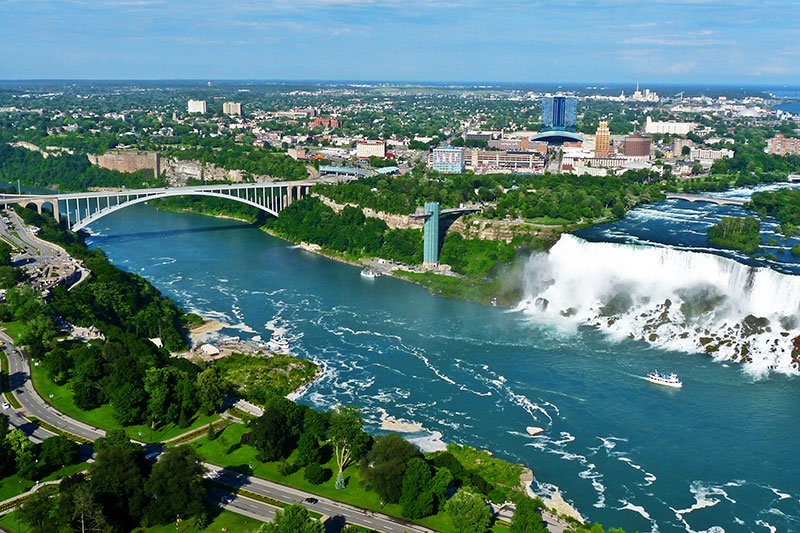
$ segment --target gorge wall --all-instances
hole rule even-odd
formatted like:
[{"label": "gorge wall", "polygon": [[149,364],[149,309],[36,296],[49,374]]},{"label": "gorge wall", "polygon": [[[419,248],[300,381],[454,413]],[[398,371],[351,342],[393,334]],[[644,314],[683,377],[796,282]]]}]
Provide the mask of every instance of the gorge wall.
[{"label": "gorge wall", "polygon": [[[509,243],[516,235],[523,235],[544,236],[559,232],[558,228],[544,227],[517,221],[481,219],[474,216],[457,218],[449,227],[447,231],[453,231],[468,239],[495,240],[502,240]],[[383,212],[349,203],[339,203],[325,196],[312,192],[311,195],[317,198],[338,213],[347,206],[359,208],[366,217],[381,219],[392,229],[423,229],[424,221],[420,218],[414,218],[409,216]]]}]

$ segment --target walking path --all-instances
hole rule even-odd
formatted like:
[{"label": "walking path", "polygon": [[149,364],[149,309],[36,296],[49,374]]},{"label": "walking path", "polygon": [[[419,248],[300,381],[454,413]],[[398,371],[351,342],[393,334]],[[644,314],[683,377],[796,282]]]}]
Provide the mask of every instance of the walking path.
[{"label": "walking path", "polygon": [[[205,462],[209,477],[218,483],[236,490],[241,489],[286,504],[300,504],[318,513],[332,517],[340,517],[349,523],[388,533],[415,532],[430,532],[430,529],[382,514],[362,509],[290,487],[241,473]],[[9,361],[9,382],[12,393],[22,406],[21,412],[16,410],[8,414],[12,424],[26,432],[33,440],[39,442],[55,434],[31,422],[25,416],[34,416],[47,424],[74,435],[92,441],[106,435],[105,431],[68,417],[51,406],[38,394],[31,381],[29,362],[23,350],[15,347],[11,338],[4,333],[0,332]],[[272,521],[276,507],[256,500],[228,493],[227,508],[235,512],[241,511],[248,516],[264,521]],[[236,403],[237,407],[252,414],[258,414],[262,409],[247,402],[241,401]],[[22,495],[6,502],[0,502],[0,509],[4,509],[6,503],[24,499]],[[220,500],[219,491],[212,491],[212,499]],[[12,507],[0,513],[11,511]]]}]

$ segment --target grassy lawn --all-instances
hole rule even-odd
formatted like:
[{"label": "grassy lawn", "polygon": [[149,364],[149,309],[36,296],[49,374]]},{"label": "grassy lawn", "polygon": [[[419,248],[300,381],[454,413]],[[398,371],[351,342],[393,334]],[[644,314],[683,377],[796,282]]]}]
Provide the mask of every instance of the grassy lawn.
[{"label": "grassy lawn", "polygon": [[19,512],[13,512],[0,517],[0,529],[14,533],[27,533],[31,531],[31,529],[28,525],[23,523],[18,520],[19,516]]},{"label": "grassy lawn", "polygon": [[125,429],[130,438],[146,442],[159,442],[179,435],[203,426],[218,419],[218,415],[206,416],[202,415],[194,418],[190,426],[183,428],[172,424],[156,429],[152,429],[147,425],[130,426],[124,427],[114,418],[112,407],[107,404],[90,411],[86,411],[79,408],[74,403],[72,390],[68,384],[61,386],[57,385],[50,380],[43,367],[33,366],[31,372],[34,386],[41,396],[54,407],[68,416],[88,424],[94,427],[106,430]]},{"label": "grassy lawn", "polygon": [[236,353],[216,361],[214,365],[225,379],[235,385],[240,395],[246,398],[263,395],[265,391],[272,391],[281,396],[285,396],[310,382],[315,378],[317,367],[315,363],[285,354],[273,354],[267,357],[260,357]]},{"label": "grassy lawn", "polygon": [[[16,475],[0,479],[0,501],[4,501],[27,491],[34,486],[34,482],[22,479]],[[52,481],[84,470],[88,468],[88,463],[83,462],[75,465],[70,465],[59,470],[41,480],[42,481]]]},{"label": "grassy lawn", "polygon": [[[262,463],[257,460],[255,447],[239,444],[242,436],[247,430],[242,424],[235,424],[222,431],[215,440],[209,441],[206,436],[191,444],[206,460],[217,465],[240,469],[261,478],[281,483],[305,491],[396,517],[401,517],[401,510],[399,504],[388,504],[382,507],[379,496],[361,486],[360,475],[357,466],[350,466],[344,473],[347,484],[346,490],[338,490],[334,487],[336,468],[334,460],[324,465],[334,473],[331,479],[320,485],[314,485],[304,479],[302,469],[288,476],[282,476],[277,469],[277,463]],[[442,514],[419,520],[419,523],[436,530],[448,532],[453,530],[448,517]]]},{"label": "grassy lawn", "polygon": [[23,332],[24,326],[23,322],[15,321],[5,322],[0,323],[0,327],[14,340],[15,344],[18,343],[21,336]]},{"label": "grassy lawn", "polygon": [[461,278],[443,275],[430,272],[420,273],[402,271],[398,270],[394,273],[399,278],[418,283],[429,290],[433,294],[444,297],[462,299],[480,303],[487,304],[501,292],[499,283],[470,278]]},{"label": "grassy lawn", "polygon": [[[207,528],[199,531],[212,532],[226,531],[240,533],[256,533],[263,523],[257,520],[225,510],[222,510],[215,518]],[[137,529],[136,532],[157,533],[186,532],[193,532],[198,530],[191,526],[191,522],[187,521],[185,524],[179,525],[172,524],[160,526],[155,526],[144,529]]]}]

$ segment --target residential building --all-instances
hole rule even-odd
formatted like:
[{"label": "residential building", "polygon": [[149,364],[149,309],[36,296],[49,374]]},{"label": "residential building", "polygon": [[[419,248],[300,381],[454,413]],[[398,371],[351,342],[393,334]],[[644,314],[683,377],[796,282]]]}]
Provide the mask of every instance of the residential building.
[{"label": "residential building", "polygon": [[714,161],[725,158],[732,158],[734,155],[734,151],[729,149],[720,149],[718,150],[702,148],[691,148],[689,157],[693,160],[708,161]]},{"label": "residential building", "polygon": [[650,155],[651,143],[649,138],[641,135],[640,133],[635,133],[624,138],[624,155],[628,158],[649,158]]},{"label": "residential building", "polygon": [[686,135],[695,130],[698,124],[685,122],[663,121],[653,121],[651,117],[647,116],[646,118],[645,133],[652,134]]},{"label": "residential building", "polygon": [[465,168],[465,161],[464,150],[458,147],[446,146],[448,147],[434,148],[432,155],[432,166],[433,170],[444,173],[463,173]]},{"label": "residential building", "polygon": [[302,160],[307,159],[307,154],[306,149],[302,148],[288,148],[287,153],[292,159],[297,160]]},{"label": "residential building", "polygon": [[223,113],[227,115],[232,115],[241,116],[242,112],[241,111],[241,103],[235,102],[223,102]]},{"label": "residential building", "polygon": [[197,100],[189,99],[187,105],[187,109],[188,113],[194,113],[205,114],[207,111],[206,100]]},{"label": "residential building", "polygon": [[320,127],[328,129],[333,129],[338,128],[342,126],[342,122],[334,117],[328,116],[330,117],[318,117],[308,123],[309,130]]},{"label": "residential building", "polygon": [[356,156],[360,159],[366,159],[372,157],[384,158],[386,154],[386,144],[384,141],[376,140],[363,140],[358,142],[356,148]]},{"label": "residential building", "polygon": [[571,131],[575,131],[576,127],[577,105],[577,98],[573,96],[556,95],[542,98],[542,130]]},{"label": "residential building", "polygon": [[604,158],[609,156],[611,151],[610,142],[610,131],[607,122],[601,121],[596,131],[595,142],[595,158]]},{"label": "residential building", "polygon": [[767,140],[767,147],[765,151],[770,154],[785,156],[785,155],[800,154],[800,139],[796,138],[786,138],[783,134],[778,134],[774,137]]}]

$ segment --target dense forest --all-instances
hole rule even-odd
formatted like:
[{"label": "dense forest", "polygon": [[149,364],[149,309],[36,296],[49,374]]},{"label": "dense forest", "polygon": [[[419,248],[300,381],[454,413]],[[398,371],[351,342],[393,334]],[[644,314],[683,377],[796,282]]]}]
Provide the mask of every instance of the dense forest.
[{"label": "dense forest", "polygon": [[139,173],[124,173],[105,169],[92,165],[86,156],[78,154],[72,155],[66,153],[56,156],[43,157],[41,153],[0,143],[0,181],[16,184],[18,180],[23,184],[42,189],[55,187],[62,191],[85,191],[91,187],[136,188],[165,186],[163,178],[156,179],[150,171]]},{"label": "dense forest", "polygon": [[626,210],[638,204],[662,198],[662,178],[656,174],[640,171],[629,171],[621,176],[597,177],[547,174],[539,175],[512,175],[504,174],[476,176],[472,174],[442,175],[433,172],[426,174],[416,171],[399,177],[372,177],[346,184],[318,187],[318,192],[338,202],[347,202],[389,213],[406,214],[412,213],[426,202],[437,201],[445,208],[457,207],[461,204],[492,203],[496,206],[485,209],[483,216],[490,218],[520,218],[531,219],[546,218],[563,222],[587,221],[603,217],[622,216]]},{"label": "dense forest", "polygon": [[772,216],[778,219],[781,224],[784,235],[791,236],[800,233],[800,190],[791,188],[783,188],[775,191],[764,191],[753,194],[750,201],[746,207],[754,210],[762,216]]},{"label": "dense forest", "polygon": [[385,222],[378,219],[365,217],[360,209],[347,207],[338,214],[319,200],[311,196],[294,203],[282,211],[277,219],[268,219],[265,226],[280,235],[297,242],[304,241],[318,244],[326,249],[355,257],[375,256],[394,261],[410,264],[421,263],[423,242],[421,230],[399,230],[389,229]]},{"label": "dense forest", "polygon": [[165,150],[164,155],[176,157],[185,160],[195,160],[216,165],[227,169],[242,170],[252,175],[266,175],[285,180],[299,180],[306,179],[308,175],[305,164],[290,157],[283,152],[267,148],[259,148],[232,143],[228,143],[223,148],[207,148],[200,146],[194,146],[190,148],[173,149]]}]

